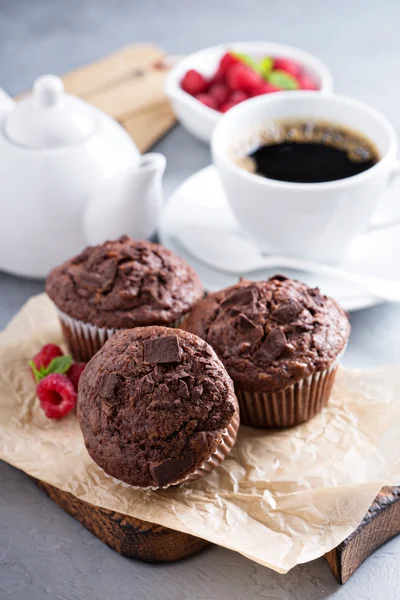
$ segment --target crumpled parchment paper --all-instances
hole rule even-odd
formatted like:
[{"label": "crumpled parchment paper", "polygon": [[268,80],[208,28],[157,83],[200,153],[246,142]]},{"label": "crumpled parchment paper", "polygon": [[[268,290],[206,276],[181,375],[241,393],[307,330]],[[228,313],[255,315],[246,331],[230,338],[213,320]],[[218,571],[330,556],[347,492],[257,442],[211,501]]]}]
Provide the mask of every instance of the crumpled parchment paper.
[{"label": "crumpled parchment paper", "polygon": [[157,492],[136,490],[117,484],[94,463],[87,453],[75,413],[59,421],[47,419],[39,406],[27,362],[46,342],[61,343],[61,333],[54,307],[44,294],[30,300],[0,336],[0,458],[31,475],[72,494],[89,503],[195,535],[238,552],[282,574],[297,564],[314,559],[337,545],[358,526],[381,487],[400,483],[400,367],[386,367],[376,371],[356,371],[340,370],[329,406],[311,422],[287,431],[273,433],[242,427],[235,448],[219,469],[194,483]]}]

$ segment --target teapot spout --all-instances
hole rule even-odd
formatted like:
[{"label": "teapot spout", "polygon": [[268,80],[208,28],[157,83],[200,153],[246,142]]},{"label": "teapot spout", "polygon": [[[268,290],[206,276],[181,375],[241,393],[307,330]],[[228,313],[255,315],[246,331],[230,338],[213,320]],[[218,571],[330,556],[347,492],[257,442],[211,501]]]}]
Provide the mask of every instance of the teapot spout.
[{"label": "teapot spout", "polygon": [[84,236],[88,244],[92,245],[102,243],[108,239],[116,239],[125,234],[137,239],[145,239],[149,237],[155,232],[161,210],[163,198],[161,181],[166,164],[166,158],[160,153],[149,153],[141,156],[139,164],[120,173],[109,179],[92,193],[86,206],[83,220]]},{"label": "teapot spout", "polygon": [[141,177],[145,182],[145,180],[150,181],[153,179],[158,177],[160,181],[166,167],[166,159],[164,155],[160,153],[153,152],[141,155],[140,159],[139,164],[136,168],[136,172],[138,179],[138,184]]}]

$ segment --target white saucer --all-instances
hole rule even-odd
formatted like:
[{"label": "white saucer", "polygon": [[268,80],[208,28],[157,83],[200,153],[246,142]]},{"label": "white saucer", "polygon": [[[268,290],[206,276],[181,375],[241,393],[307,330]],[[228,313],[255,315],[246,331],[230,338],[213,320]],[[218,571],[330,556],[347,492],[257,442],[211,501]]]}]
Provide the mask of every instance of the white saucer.
[{"label": "white saucer", "polygon": [[[192,256],[179,241],[179,231],[188,226],[206,226],[215,230],[216,237],[219,230],[228,230],[241,231],[230,209],[222,189],[215,167],[210,166],[197,172],[181,184],[170,197],[162,216],[159,228],[159,235],[161,243],[186,259],[198,273],[207,291],[216,291],[234,283],[238,280],[238,276],[224,273],[211,268]],[[347,255],[340,265],[350,271],[391,279],[400,279],[400,226],[394,226],[357,237],[351,246]],[[322,292],[335,298],[346,310],[355,310],[379,304],[381,300],[354,284],[329,278],[316,276],[283,269],[274,269],[248,274],[249,279],[264,279],[278,272],[302,280],[311,286],[319,286]],[[393,211],[393,207],[386,202],[386,210],[380,209],[380,215]],[[398,196],[388,200],[396,201]]]}]

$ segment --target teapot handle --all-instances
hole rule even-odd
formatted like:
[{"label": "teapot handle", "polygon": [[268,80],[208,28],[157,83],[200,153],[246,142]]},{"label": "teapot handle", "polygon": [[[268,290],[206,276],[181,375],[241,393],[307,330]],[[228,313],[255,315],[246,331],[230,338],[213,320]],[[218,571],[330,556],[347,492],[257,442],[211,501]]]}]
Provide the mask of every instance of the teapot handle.
[{"label": "teapot handle", "polygon": [[16,104],[16,103],[1,87],[0,89],[0,117],[5,113],[6,113],[15,108]]}]

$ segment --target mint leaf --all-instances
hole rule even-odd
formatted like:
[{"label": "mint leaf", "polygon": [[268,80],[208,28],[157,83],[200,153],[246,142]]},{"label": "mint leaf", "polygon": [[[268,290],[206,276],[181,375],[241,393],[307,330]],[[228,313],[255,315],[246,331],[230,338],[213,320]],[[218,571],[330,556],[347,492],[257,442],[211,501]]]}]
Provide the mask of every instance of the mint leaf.
[{"label": "mint leaf", "polygon": [[56,357],[51,361],[47,367],[42,366],[38,370],[33,360],[29,361],[29,364],[32,370],[35,380],[36,384],[37,384],[48,375],[56,373],[59,374],[63,374],[67,373],[72,364],[72,357],[68,355],[65,355]]},{"label": "mint leaf", "polygon": [[36,383],[40,383],[38,382],[43,378],[40,370],[37,369],[35,364],[32,360],[28,362],[32,370],[34,377]]},{"label": "mint leaf", "polygon": [[68,371],[72,364],[72,357],[68,355],[60,356],[53,359],[49,364],[46,369],[46,375],[55,373],[60,374],[64,374]]},{"label": "mint leaf", "polygon": [[273,60],[271,57],[265,56],[258,64],[258,68],[263,78],[267,80],[273,68]]},{"label": "mint leaf", "polygon": [[236,52],[231,51],[230,54],[231,54],[237,58],[242,62],[251,68],[255,71],[261,74],[261,71],[259,65],[255,59],[254,59],[249,55],[244,53]]},{"label": "mint leaf", "polygon": [[299,88],[299,85],[297,81],[293,76],[286,72],[281,70],[273,70],[268,77],[268,82],[275,86],[276,86],[284,90],[294,90]]}]

